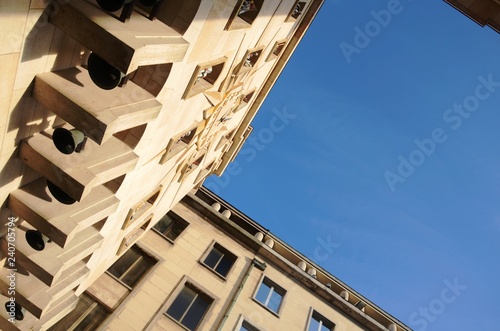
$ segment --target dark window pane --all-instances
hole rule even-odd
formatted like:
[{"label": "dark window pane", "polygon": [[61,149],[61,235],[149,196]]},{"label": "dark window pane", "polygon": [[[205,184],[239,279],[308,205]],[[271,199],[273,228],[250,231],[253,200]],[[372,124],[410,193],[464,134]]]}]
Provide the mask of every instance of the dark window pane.
[{"label": "dark window pane", "polygon": [[173,241],[182,233],[187,226],[187,224],[181,223],[177,221],[174,221],[174,222],[170,228],[165,234],[167,237]]},{"label": "dark window pane", "polygon": [[226,276],[228,273],[234,262],[234,260],[230,257],[226,255],[222,258],[222,259],[219,264],[215,270],[217,272],[223,276]]},{"label": "dark window pane", "polygon": [[168,213],[162,217],[154,226],[154,228],[158,230],[159,232],[164,234],[166,232],[169,230],[173,222],[172,218],[170,217]]},{"label": "dark window pane", "polygon": [[217,264],[221,258],[223,254],[218,250],[214,247],[207,256],[204,261],[205,264],[211,268],[214,269]]},{"label": "dark window pane", "polygon": [[196,294],[193,290],[185,286],[174,301],[170,307],[167,311],[167,314],[173,318],[179,321],[184,313],[195,298]]},{"label": "dark window pane", "polygon": [[112,275],[118,278],[120,278],[130,267],[141,255],[135,248],[135,246],[133,246],[120,257],[108,270]]},{"label": "dark window pane", "polygon": [[193,304],[189,309],[189,310],[182,321],[182,324],[191,330],[195,330],[198,325],[206,312],[210,305],[211,301],[212,300],[201,294],[196,298]]},{"label": "dark window pane", "polygon": [[97,303],[89,296],[84,292],[80,297],[75,309],[54,325],[48,329],[51,331],[68,331],[79,319],[83,317],[82,321],[77,325],[75,330],[86,331],[97,330],[99,325],[106,319],[109,314],[102,306]]},{"label": "dark window pane", "polygon": [[145,258],[142,258],[133,265],[133,267],[128,270],[126,274],[122,276],[121,280],[126,284],[131,287],[133,287],[142,276],[143,275],[151,268],[153,264]]},{"label": "dark window pane", "polygon": [[173,241],[184,231],[188,224],[187,222],[177,216],[173,212],[169,212],[163,216],[153,227],[156,230],[162,234],[169,239]]}]

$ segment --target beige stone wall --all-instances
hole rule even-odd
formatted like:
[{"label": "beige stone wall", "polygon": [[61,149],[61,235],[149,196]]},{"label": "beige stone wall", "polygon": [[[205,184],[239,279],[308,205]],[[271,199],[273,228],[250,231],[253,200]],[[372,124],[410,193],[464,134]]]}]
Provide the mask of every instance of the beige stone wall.
[{"label": "beige stone wall", "polygon": [[[173,245],[154,232],[149,232],[139,243],[144,249],[163,258],[158,269],[147,275],[138,295],[128,298],[105,324],[103,329],[116,331],[129,330],[184,330],[163,313],[169,308],[164,305],[178,286],[180,281],[186,276],[202,288],[206,289],[207,293],[216,299],[209,315],[204,318],[201,330],[214,330],[222,318],[224,310],[248,268],[250,261],[255,257],[268,265],[264,272],[253,268],[240,295],[225,324],[223,330],[234,330],[241,315],[263,331],[280,330],[306,330],[311,307],[327,317],[336,324],[335,330],[344,331],[364,330],[344,315],[334,309],[273,265],[263,257],[257,255],[208,222],[181,202],[172,209],[190,223],[185,230],[175,241]],[[281,286],[287,291],[278,317],[266,310],[252,299],[263,275],[265,275]],[[199,262],[215,240],[238,257],[225,281]]]}]

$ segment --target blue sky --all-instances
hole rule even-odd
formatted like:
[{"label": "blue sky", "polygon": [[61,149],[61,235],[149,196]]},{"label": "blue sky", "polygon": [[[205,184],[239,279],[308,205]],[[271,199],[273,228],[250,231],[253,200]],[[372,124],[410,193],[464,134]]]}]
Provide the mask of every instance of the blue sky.
[{"label": "blue sky", "polygon": [[[328,0],[325,4],[253,122],[254,132],[231,167],[222,178],[212,177],[205,182],[206,186],[266,227],[372,301],[415,330],[498,330],[500,323],[499,281],[500,225],[500,129],[500,35],[489,28],[482,28],[441,0],[397,1],[393,0],[359,1]],[[390,20],[376,26],[374,16],[389,7],[393,11]],[[327,257],[315,255],[322,242],[336,242]],[[369,41],[355,38],[358,30],[364,31],[371,27]],[[347,56],[340,45],[357,46],[357,51]]]}]

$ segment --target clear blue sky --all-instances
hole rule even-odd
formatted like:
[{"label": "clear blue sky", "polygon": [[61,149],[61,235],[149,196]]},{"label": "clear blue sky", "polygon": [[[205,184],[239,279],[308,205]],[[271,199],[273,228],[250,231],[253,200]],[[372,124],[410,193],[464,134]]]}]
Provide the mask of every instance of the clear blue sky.
[{"label": "clear blue sky", "polygon": [[[290,61],[253,123],[254,132],[231,168],[222,178],[211,177],[204,184],[381,307],[416,331],[433,330],[500,330],[500,325],[500,262],[500,36],[488,27],[482,28],[441,0],[403,0],[399,3],[385,0],[368,1],[328,0]],[[336,243],[327,256],[314,254],[328,240]],[[393,12],[389,21],[386,14],[376,25],[373,12],[387,11],[388,5]],[[367,27],[371,36],[356,38],[357,27],[364,32]],[[278,121],[272,119],[285,111],[290,118]]]}]

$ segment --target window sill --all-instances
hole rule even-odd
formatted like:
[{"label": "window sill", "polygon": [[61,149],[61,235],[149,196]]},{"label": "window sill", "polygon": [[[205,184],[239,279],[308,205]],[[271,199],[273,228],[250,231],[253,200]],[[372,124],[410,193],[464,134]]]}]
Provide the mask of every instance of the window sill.
[{"label": "window sill", "polygon": [[160,236],[172,245],[174,245],[174,241],[167,237],[159,231],[157,229],[153,228],[151,228],[151,230]]},{"label": "window sill", "polygon": [[207,265],[201,261],[198,261],[199,263],[200,264],[209,270],[214,274],[225,282],[226,281],[226,277],[223,276]]},{"label": "window sill", "polygon": [[254,298],[252,298],[252,300],[267,311],[273,315],[278,318],[280,318],[280,315],[269,308],[263,304],[259,301]]}]

